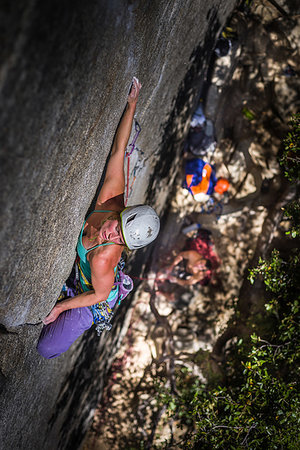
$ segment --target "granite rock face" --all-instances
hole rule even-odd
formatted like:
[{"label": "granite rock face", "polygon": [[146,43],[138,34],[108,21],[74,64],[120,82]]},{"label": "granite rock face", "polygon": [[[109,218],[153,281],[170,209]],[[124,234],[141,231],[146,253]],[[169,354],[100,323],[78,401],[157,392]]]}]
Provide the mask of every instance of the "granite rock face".
[{"label": "granite rock face", "polygon": [[[1,189],[1,316],[0,320],[2,401],[1,406],[2,421],[0,439],[6,449],[13,448],[54,449],[77,445],[90,417],[90,412],[101,393],[101,386],[127,320],[120,316],[109,338],[103,336],[99,342],[90,333],[64,356],[55,361],[42,361],[34,350],[41,327],[41,320],[53,306],[73,263],[77,238],[85,215],[96,192],[119,120],[123,111],[132,76],[137,76],[143,84],[137,113],[142,129],[139,145],[143,152],[143,164],[128,203],[142,203],[147,199],[162,214],[168,194],[168,188],[176,173],[176,159],[172,153],[173,143],[182,141],[188,129],[187,120],[197,102],[196,94],[202,82],[217,37],[236,2],[232,0],[220,3],[213,0],[168,0],[142,1],[138,0],[52,1],[22,0],[16,3],[5,1],[0,8],[2,37],[0,77]],[[95,364],[101,356],[101,364]]]}]

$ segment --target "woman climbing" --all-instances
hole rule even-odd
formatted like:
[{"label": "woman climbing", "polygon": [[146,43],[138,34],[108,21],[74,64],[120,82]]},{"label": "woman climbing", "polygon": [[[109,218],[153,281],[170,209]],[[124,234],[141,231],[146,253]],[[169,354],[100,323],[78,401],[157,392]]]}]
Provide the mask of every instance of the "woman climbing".
[{"label": "woman climbing", "polygon": [[150,206],[134,206],[125,208],[123,195],[125,186],[124,169],[124,156],[130,135],[135,111],[141,85],[137,79],[133,80],[126,107],[116,133],[111,152],[103,185],[98,196],[95,209],[87,218],[82,227],[77,246],[80,294],[58,302],[47,317],[43,320],[44,324],[37,347],[38,353],[48,359],[58,356],[69,348],[72,343],[100,317],[105,320],[118,299],[119,292],[118,285],[115,281],[118,265],[124,248],[137,249],[145,246],[152,242],[158,235],[160,224],[158,216]]}]

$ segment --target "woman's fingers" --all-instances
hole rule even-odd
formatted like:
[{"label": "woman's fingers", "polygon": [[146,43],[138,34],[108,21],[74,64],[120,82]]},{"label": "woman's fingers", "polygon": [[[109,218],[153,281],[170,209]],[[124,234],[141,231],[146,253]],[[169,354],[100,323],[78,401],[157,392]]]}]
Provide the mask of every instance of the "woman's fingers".
[{"label": "woman's fingers", "polygon": [[128,102],[131,103],[136,102],[138,98],[139,92],[141,88],[141,84],[137,78],[135,77],[133,77],[133,79],[131,89],[128,98]]},{"label": "woman's fingers", "polygon": [[133,77],[133,87],[135,87],[138,91],[140,90],[142,86],[138,79],[139,78]]},{"label": "woman's fingers", "polygon": [[56,320],[60,313],[59,309],[55,306],[49,314],[43,320],[44,325],[46,325]]},{"label": "woman's fingers", "polygon": [[139,90],[140,90],[142,86],[138,79],[135,77],[134,78],[137,84]]},{"label": "woman's fingers", "polygon": [[45,318],[44,318],[42,322],[43,322],[44,325],[47,325],[55,320],[56,319],[52,319],[52,315],[50,314]]},{"label": "woman's fingers", "polygon": [[44,325],[46,325],[54,321],[56,318],[51,312],[47,317],[43,319],[43,321]]}]

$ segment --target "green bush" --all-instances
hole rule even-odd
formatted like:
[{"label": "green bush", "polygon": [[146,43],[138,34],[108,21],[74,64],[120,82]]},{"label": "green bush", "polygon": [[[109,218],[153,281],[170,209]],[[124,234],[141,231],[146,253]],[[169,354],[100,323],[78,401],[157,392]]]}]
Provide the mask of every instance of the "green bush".
[{"label": "green bush", "polygon": [[292,182],[298,182],[300,178],[300,157],[299,153],[300,149],[300,113],[293,115],[289,123],[291,128],[283,142],[284,146],[283,153],[279,160],[280,165],[284,167],[285,171],[284,173],[287,178]]},{"label": "green bush", "polygon": [[254,333],[247,339],[240,339],[237,344],[232,344],[227,355],[226,368],[226,384],[209,388],[196,378],[191,383],[191,375],[186,371],[180,371],[177,375],[177,394],[172,396],[170,392],[161,391],[160,400],[167,405],[170,416],[179,420],[182,427],[186,427],[182,442],[177,444],[179,448],[228,449],[252,448],[294,449],[299,437],[300,407],[299,384],[298,386],[300,353],[299,338],[299,290],[298,286],[299,266],[299,254],[292,255],[287,263],[279,257],[278,251],[274,251],[269,261],[260,261],[260,265],[249,273],[252,283],[259,274],[263,277],[266,287],[272,294],[272,299],[265,304],[266,312],[265,321],[274,316],[276,320],[269,340],[261,338]]}]

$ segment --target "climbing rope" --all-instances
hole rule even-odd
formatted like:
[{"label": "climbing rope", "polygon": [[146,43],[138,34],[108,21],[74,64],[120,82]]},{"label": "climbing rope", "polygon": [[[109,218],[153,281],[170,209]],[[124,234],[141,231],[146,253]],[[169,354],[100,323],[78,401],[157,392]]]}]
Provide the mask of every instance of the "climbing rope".
[{"label": "climbing rope", "polygon": [[[125,206],[127,206],[127,204],[129,193],[129,185],[130,165],[130,157],[134,151],[136,142],[139,135],[141,131],[141,128],[136,118],[135,119],[135,134],[132,141],[129,145],[125,153],[125,157],[127,158],[127,178],[126,189]],[[133,182],[134,182],[136,177],[135,177],[130,187],[132,188]]]}]

